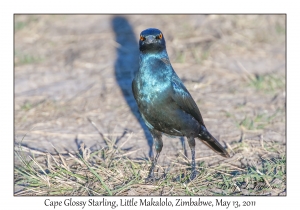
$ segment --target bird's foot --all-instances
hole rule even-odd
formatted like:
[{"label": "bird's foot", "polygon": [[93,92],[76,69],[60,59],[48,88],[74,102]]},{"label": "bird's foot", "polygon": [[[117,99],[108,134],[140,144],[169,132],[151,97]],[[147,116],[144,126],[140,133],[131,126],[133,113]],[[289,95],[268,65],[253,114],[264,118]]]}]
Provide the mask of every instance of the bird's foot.
[{"label": "bird's foot", "polygon": [[145,179],[145,183],[156,183],[157,180],[160,180],[158,179],[153,175],[155,174],[152,174],[150,175]]},{"label": "bird's foot", "polygon": [[198,172],[195,170],[193,170],[190,176],[189,181],[191,181],[195,179],[199,173],[200,172]]}]

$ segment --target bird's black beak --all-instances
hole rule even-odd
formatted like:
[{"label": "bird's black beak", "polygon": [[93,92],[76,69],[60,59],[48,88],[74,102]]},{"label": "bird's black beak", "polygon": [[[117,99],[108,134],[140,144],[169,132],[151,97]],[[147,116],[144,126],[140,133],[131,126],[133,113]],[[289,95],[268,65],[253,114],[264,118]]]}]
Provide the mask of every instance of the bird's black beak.
[{"label": "bird's black beak", "polygon": [[151,35],[146,36],[148,37],[144,37],[146,38],[145,43],[148,44],[154,43],[156,40],[155,36]]}]

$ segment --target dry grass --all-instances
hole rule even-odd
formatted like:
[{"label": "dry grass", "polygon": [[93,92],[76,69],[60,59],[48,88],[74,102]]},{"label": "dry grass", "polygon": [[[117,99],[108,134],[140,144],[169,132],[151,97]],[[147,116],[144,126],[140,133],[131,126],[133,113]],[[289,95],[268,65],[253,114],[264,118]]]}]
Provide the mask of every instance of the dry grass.
[{"label": "dry grass", "polygon": [[[21,163],[15,169],[15,184],[19,186],[23,186],[23,189],[14,195],[73,195],[77,196],[98,195],[117,195],[121,196],[152,195],[168,196],[181,195],[186,195],[190,196],[199,195],[285,195],[286,171],[286,165],[285,152],[281,145],[274,143],[264,143],[262,139],[259,145],[253,145],[248,139],[241,142],[236,142],[229,147],[233,155],[229,160],[221,161],[216,164],[208,166],[202,161],[197,160],[197,170],[200,172],[196,179],[191,182],[188,181],[190,170],[190,162],[182,153],[172,160],[170,165],[166,166],[162,166],[158,165],[156,175],[158,179],[155,183],[146,183],[145,178],[147,177],[149,168],[151,164],[148,160],[134,160],[128,159],[126,153],[121,147],[132,137],[130,137],[119,145],[113,140],[105,138],[108,146],[97,151],[92,152],[82,144],[79,151],[75,154],[60,154],[52,155],[49,153],[35,155],[34,152],[20,146],[15,149],[16,156]],[[260,159],[250,158],[244,157],[245,150],[248,155],[253,154],[258,155]],[[235,161],[239,161],[243,165],[242,167],[232,164]]]}]

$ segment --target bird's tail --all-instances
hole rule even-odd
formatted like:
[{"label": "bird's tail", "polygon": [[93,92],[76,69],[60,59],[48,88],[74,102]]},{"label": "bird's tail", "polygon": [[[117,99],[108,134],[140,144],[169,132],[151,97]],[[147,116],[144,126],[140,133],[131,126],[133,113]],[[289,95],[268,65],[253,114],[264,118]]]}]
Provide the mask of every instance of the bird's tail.
[{"label": "bird's tail", "polygon": [[230,156],[228,152],[226,150],[218,141],[218,140],[213,137],[204,126],[201,126],[201,129],[198,135],[198,137],[201,141],[215,152],[220,155],[224,157],[229,158]]}]

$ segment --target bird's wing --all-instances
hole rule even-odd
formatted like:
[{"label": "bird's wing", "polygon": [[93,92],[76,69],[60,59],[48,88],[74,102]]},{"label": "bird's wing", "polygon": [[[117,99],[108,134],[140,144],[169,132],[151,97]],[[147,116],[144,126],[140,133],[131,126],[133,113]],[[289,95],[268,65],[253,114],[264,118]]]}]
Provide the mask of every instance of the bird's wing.
[{"label": "bird's wing", "polygon": [[200,112],[195,102],[190,94],[183,84],[182,82],[177,75],[174,75],[172,78],[172,86],[173,90],[172,95],[172,99],[180,106],[182,110],[191,115],[201,124],[204,126],[205,126]]}]

